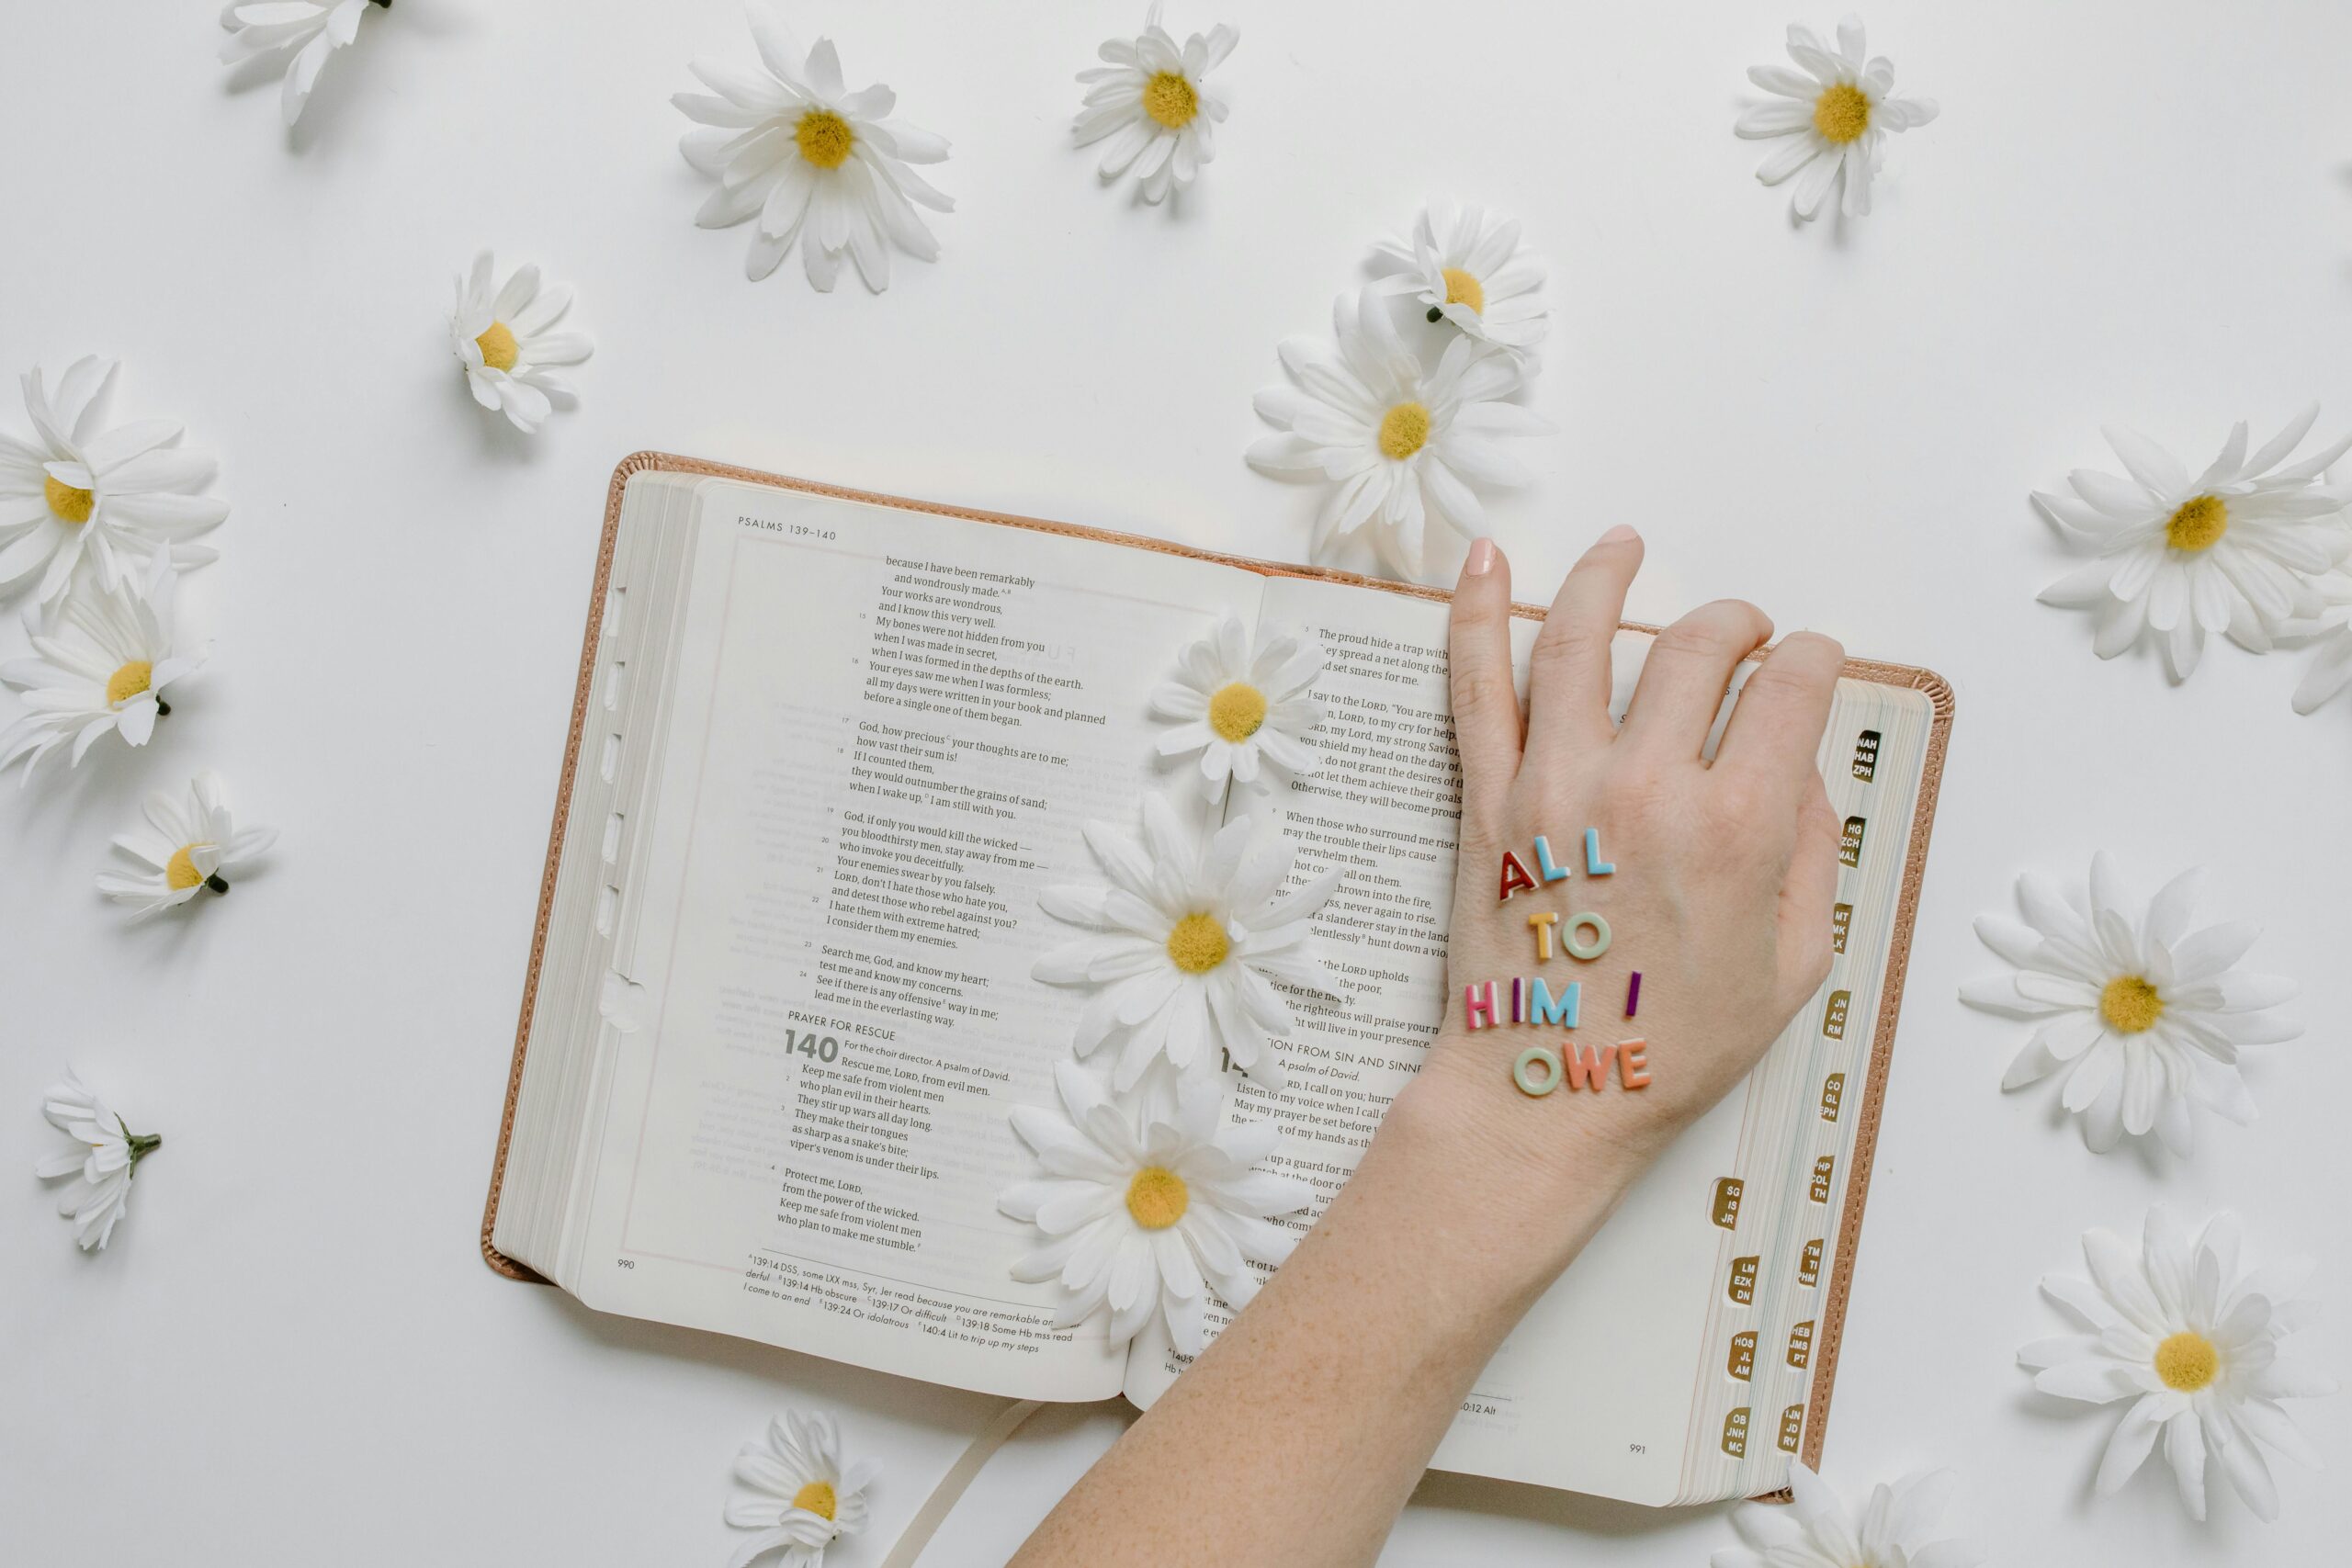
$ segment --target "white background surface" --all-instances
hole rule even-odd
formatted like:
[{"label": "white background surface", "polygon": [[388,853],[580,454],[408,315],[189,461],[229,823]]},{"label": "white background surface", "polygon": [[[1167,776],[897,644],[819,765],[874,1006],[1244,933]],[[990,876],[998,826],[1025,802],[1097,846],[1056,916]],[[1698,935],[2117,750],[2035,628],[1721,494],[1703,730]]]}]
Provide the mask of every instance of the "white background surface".
[{"label": "white background surface", "polygon": [[[2346,1380],[2346,1143],[2352,706],[2299,720],[2287,704],[2301,660],[2215,648],[2189,686],[2171,691],[2151,656],[2097,662],[2084,619],[2032,603],[2064,563],[2025,494],[2105,457],[2100,424],[2136,423],[2200,467],[2239,416],[2263,434],[2317,397],[2324,435],[2352,421],[2352,12],[2325,1],[1878,4],[1871,40],[1944,117],[1895,142],[1873,218],[1794,230],[1731,130],[1748,63],[1781,59],[1781,6],[1234,4],[1236,111],[1204,181],[1175,212],[1135,209],[1066,143],[1076,73],[1141,4],[820,3],[787,13],[954,143],[938,265],[902,264],[887,296],[741,276],[748,232],[695,230],[702,184],[674,152],[689,56],[752,56],[731,1],[401,0],[334,62],[290,145],[267,88],[227,89],[209,3],[11,4],[0,27],[0,368],[123,355],[118,415],[184,418],[235,508],[187,599],[215,658],[144,752],[115,748],[0,797],[0,1510],[9,1561],[718,1563],[733,1544],[718,1518],[732,1451],[783,1404],[823,1404],[885,1467],[874,1533],[830,1561],[871,1564],[985,1415],[987,1402],[738,1343],[611,1319],[487,1272],[475,1244],[608,471],[639,446],[1295,558],[1313,499],[1243,467],[1280,337],[1321,332],[1370,243],[1436,191],[1514,209],[1555,265],[1555,334],[1532,401],[1565,433],[1532,451],[1541,483],[1492,512],[1524,595],[1542,596],[1591,535],[1629,520],[1651,541],[1634,612],[1652,619],[1732,592],[1867,653],[1939,669],[1961,698],[1827,1444],[1827,1471],[1850,1492],[1919,1463],[1958,1466],[1970,1532],[2002,1563],[2318,1562],[2343,1538],[2352,1419],[2342,1398],[2298,1407],[2335,1473],[2280,1469],[2285,1517],[2266,1529],[2217,1486],[2212,1523],[2189,1526],[2158,1470],[2102,1502],[2086,1491],[2111,1416],[2038,1401],[2012,1353],[2058,1323],[2033,1288],[2090,1224],[2135,1226],[2147,1200],[2243,1209],[2257,1247],[2322,1249],[2327,1308],[2301,1348]],[[2041,1095],[1997,1092],[2018,1028],[1957,1005],[1956,984],[1997,965],[1968,931],[2026,866],[2077,875],[2105,844],[2143,886],[2204,863],[2211,913],[2267,919],[2253,964],[2301,978],[2308,1037],[2255,1054],[2256,1129],[2201,1121],[2196,1159],[2089,1155]],[[446,342],[450,278],[485,243],[575,282],[598,344],[581,409],[526,443],[469,403]],[[1670,1514],[1440,1476],[1408,1507],[1385,1562],[1691,1564],[1731,1539],[1719,1509]],[[141,795],[209,764],[282,840],[266,868],[196,918],[124,931],[90,880]],[[107,1254],[81,1257],[28,1168],[49,1143],[37,1096],[66,1061],[166,1141]],[[927,1562],[1000,1561],[1119,1426],[1099,1412],[1055,1416],[991,1464]]]}]

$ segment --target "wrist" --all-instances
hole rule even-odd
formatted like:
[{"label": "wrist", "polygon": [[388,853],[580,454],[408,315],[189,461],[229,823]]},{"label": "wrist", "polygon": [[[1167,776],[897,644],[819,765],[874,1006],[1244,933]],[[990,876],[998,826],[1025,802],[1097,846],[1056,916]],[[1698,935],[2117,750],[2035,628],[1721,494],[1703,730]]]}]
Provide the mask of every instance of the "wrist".
[{"label": "wrist", "polygon": [[1576,1112],[1518,1094],[1508,1080],[1484,1084],[1459,1070],[1465,1055],[1442,1043],[1431,1052],[1428,1066],[1391,1105],[1357,1178],[1372,1177],[1368,1197],[1394,1208],[1426,1257],[1423,1268],[1464,1280],[1476,1294],[1516,1302],[1522,1312],[1577,1255],[1653,1156],[1647,1143],[1600,1107],[1577,1107]]}]

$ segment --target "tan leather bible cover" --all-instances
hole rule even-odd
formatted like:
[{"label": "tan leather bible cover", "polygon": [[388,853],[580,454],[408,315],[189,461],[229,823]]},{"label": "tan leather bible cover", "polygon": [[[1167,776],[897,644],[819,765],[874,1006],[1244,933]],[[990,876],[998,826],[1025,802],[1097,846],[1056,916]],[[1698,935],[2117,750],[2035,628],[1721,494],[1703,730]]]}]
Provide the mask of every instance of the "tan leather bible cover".
[{"label": "tan leather bible cover", "polygon": [[[1034,518],[889,496],[657,452],[639,452],[621,460],[612,476],[587,615],[573,706],[562,761],[503,1113],[481,1236],[481,1252],[492,1269],[512,1279],[544,1283],[542,1277],[494,1248],[492,1235],[549,921],[575,768],[580,759],[625,488],[635,473],[666,471],[720,478],[941,515],[1080,537],[1227,564],[1267,575],[1317,579],[1446,603],[1448,592],[1325,569],[1274,563],[1193,548],[1170,541]],[[1849,659],[1843,672],[1852,678],[1926,692],[1934,705],[1931,729],[1905,859],[1882,1008],[1872,1042],[1839,1241],[1817,1332],[1813,1378],[1800,1455],[1809,1467],[1818,1466],[1906,968],[1914,923],[1954,706],[1952,692],[1942,677],[1921,668]],[[1516,615],[1541,620],[1544,607],[1517,603]],[[1648,631],[1656,627],[1628,621],[1627,627]]]}]

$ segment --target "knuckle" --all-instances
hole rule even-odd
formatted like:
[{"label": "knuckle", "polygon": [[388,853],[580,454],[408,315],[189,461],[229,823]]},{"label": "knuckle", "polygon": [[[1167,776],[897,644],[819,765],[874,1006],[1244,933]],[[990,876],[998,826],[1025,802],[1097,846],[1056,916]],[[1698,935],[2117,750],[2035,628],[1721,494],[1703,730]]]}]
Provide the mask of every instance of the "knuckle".
[{"label": "knuckle", "polygon": [[1744,694],[1768,694],[1775,698],[1806,696],[1821,689],[1831,677],[1824,670],[1802,668],[1786,660],[1770,658],[1755,668],[1745,683]]},{"label": "knuckle", "polygon": [[1532,668],[1558,673],[1592,664],[1602,649],[1601,640],[1591,628],[1575,626],[1563,619],[1549,619],[1540,632],[1530,656]]}]

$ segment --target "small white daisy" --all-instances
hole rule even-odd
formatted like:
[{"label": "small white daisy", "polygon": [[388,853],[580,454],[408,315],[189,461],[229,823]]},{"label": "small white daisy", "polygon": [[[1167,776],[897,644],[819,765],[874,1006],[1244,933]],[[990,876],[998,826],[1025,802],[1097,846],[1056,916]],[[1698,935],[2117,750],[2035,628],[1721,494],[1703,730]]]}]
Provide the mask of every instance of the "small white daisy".
[{"label": "small white daisy", "polygon": [[2352,574],[2338,568],[2313,581],[2310,585],[2316,605],[2314,613],[2282,623],[2278,635],[2310,642],[2314,654],[2291,699],[2297,713],[2308,715],[2352,685]]},{"label": "small white daisy", "polygon": [[1838,26],[1838,48],[1834,51],[1808,27],[1791,24],[1786,48],[1797,69],[1771,63],[1749,68],[1747,74],[1754,85],[1773,96],[1773,101],[1749,108],[1736,121],[1736,134],[1747,139],[1789,139],[1758,167],[1757,178],[1770,186],[1795,177],[1791,209],[1799,220],[1812,220],[1842,173],[1842,209],[1847,216],[1862,216],[1871,210],[1871,186],[1888,135],[1930,122],[1939,110],[1933,99],[1893,97],[1894,66],[1884,56],[1866,58],[1865,32],[1860,17],[1849,14]]},{"label": "small white daisy", "polygon": [[949,152],[945,139],[888,117],[897,98],[886,85],[848,91],[834,44],[821,38],[804,58],[780,19],[764,5],[750,6],[751,25],[763,69],[751,70],[703,60],[690,66],[713,95],[681,93],[672,102],[699,125],[682,139],[681,151],[693,167],[721,181],[696,216],[701,226],[719,229],[758,218],[745,268],[752,280],[767,277],[798,238],[808,281],[820,291],[832,288],[846,252],[871,291],[888,288],[892,244],[922,261],[936,260],[938,243],[914,210],[916,204],[945,213],[955,205],[908,165],[943,162]]},{"label": "small white daisy", "polygon": [[230,65],[266,53],[284,52],[288,57],[280,93],[283,122],[289,128],[297,122],[330,54],[352,43],[371,5],[389,9],[392,0],[232,0],[221,12],[221,24],[232,35],[222,42],[219,58]]},{"label": "small white daisy", "polygon": [[1220,1127],[1226,1097],[1220,1081],[1205,1077],[1182,1084],[1170,1116],[1138,1118],[1111,1099],[1091,1074],[1067,1061],[1054,1074],[1064,1111],[1019,1106],[1011,1112],[1013,1128],[1044,1164],[1046,1176],[1012,1186],[999,1199],[1005,1214],[1037,1225],[1048,1243],[1012,1265],[1013,1277],[1025,1281],[1060,1280],[1066,1293],[1055,1323],[1067,1328],[1107,1311],[1109,1343],[1125,1344],[1158,1314],[1164,1317],[1173,1348],[1187,1356],[1198,1354],[1204,1340],[1204,1284],[1238,1312],[1255,1295],[1259,1284],[1247,1261],[1275,1265],[1286,1258],[1296,1238],[1271,1219],[1304,1209],[1313,1193],[1303,1180],[1258,1169],[1279,1140],[1271,1122]]},{"label": "small white daisy", "polygon": [[1375,293],[1410,296],[1426,310],[1429,321],[1447,321],[1470,336],[1524,355],[1546,334],[1549,316],[1542,294],[1546,271],[1541,259],[1521,245],[1519,220],[1475,207],[1432,202],[1418,218],[1409,237],[1376,242],[1372,265],[1385,276],[1374,286]]},{"label": "small white daisy", "polygon": [[2114,1493],[2148,1460],[2160,1437],[2184,1503],[2194,1519],[2205,1518],[2207,1471],[2218,1464],[2242,1499],[2265,1521],[2277,1517],[2279,1502],[2265,1450],[2317,1468],[2321,1458],[2278,1402],[2334,1393],[2334,1380],[2278,1352],[2283,1336],[2311,1318],[2316,1304],[2302,1294],[2312,1267],[2299,1258],[2248,1270],[2240,1269],[2241,1226],[2233,1213],[2216,1213],[2194,1238],[2159,1204],[2147,1213],[2140,1247],[2105,1229],[2084,1233],[2083,1245],[2090,1278],[2051,1275],[2041,1280],[2043,1293],[2087,1331],[2027,1344],[2018,1357],[2043,1393],[2091,1404],[2132,1402],[2109,1436],[2096,1483],[2100,1495]]},{"label": "small white daisy", "polygon": [[91,355],[70,366],[51,395],[38,367],[22,378],[24,400],[36,435],[30,444],[0,433],[0,588],[39,578],[38,599],[51,603],[64,592],[77,565],[86,558],[107,588],[164,553],[180,568],[216,560],[216,550],[187,542],[218,525],[228,513],[227,502],[198,494],[215,471],[211,458],[176,447],[182,427],[167,421],[143,421],[108,428],[106,420],[117,364]]},{"label": "small white daisy", "polygon": [[134,922],[191,900],[203,889],[224,895],[231,887],[226,873],[266,852],[276,840],[277,829],[263,826],[236,829],[218,776],[208,770],[196,774],[184,796],[157,792],[147,796],[143,810],[149,827],[116,835],[112,844],[141,862],[148,868],[135,874],[102,870],[96,877],[97,889],[109,897],[137,905],[130,918]]},{"label": "small white daisy", "polygon": [[118,731],[128,745],[146,745],[157,719],[171,713],[164,690],[202,664],[203,652],[182,652],[175,641],[172,615],[175,579],[166,559],[159,556],[152,574],[143,584],[127,578],[112,591],[78,582],[31,638],[33,656],[0,662],[0,683],[19,691],[25,711],[0,734],[0,772],[22,757],[28,776],[49,750],[72,738],[70,759],[74,765],[103,734]]},{"label": "small white daisy", "polygon": [[1221,90],[1209,85],[1206,78],[1238,42],[1236,28],[1220,23],[1205,35],[1193,33],[1181,48],[1160,24],[1161,5],[1153,0],[1141,35],[1106,39],[1097,52],[1107,64],[1081,72],[1077,79],[1090,88],[1072,128],[1075,143],[1082,147],[1110,137],[1097,171],[1107,183],[1134,169],[1142,199],[1157,205],[1172,190],[1183,190],[1214,157],[1213,127],[1226,119],[1230,107]]},{"label": "small white daisy", "polygon": [[2018,972],[1964,984],[1960,996],[1973,1005],[2041,1021],[2002,1079],[2006,1090],[2059,1073],[2064,1108],[2081,1116],[2084,1139],[2094,1151],[2110,1151],[2126,1132],[2137,1137],[2153,1130],[2176,1155],[2192,1151],[2191,1100],[2244,1125],[2256,1114],[2235,1065],[2242,1046],[2290,1041],[2301,1032],[2299,1023],[2267,1010],[2295,997],[2293,981],[2233,968],[2257,938],[2259,926],[2243,921],[2190,929],[2199,875],[2194,869],[2171,880],[2138,914],[2108,854],[2094,855],[2088,883],[2059,888],[2033,873],[2019,876],[2017,895],[2027,923],[1986,914],[1974,923],[1979,937]]},{"label": "small white daisy", "polygon": [[1955,1483],[1951,1471],[1919,1472],[1877,1485],[1859,1516],[1805,1464],[1792,1461],[1789,1468],[1792,1506],[1747,1503],[1734,1512],[1731,1523],[1747,1545],[1719,1550],[1711,1556],[1711,1568],[1974,1568],[1982,1556],[1962,1541],[1938,1534]]},{"label": "small white daisy", "polygon": [[830,1414],[788,1412],[770,1421],[764,1442],[746,1444],[738,1454],[734,1474],[752,1495],[730,1500],[723,1516],[729,1526],[761,1530],[729,1558],[729,1568],[741,1568],[774,1552],[778,1568],[819,1568],[828,1546],[838,1538],[863,1532],[869,1520],[865,1493],[877,1471],[870,1461],[844,1466],[838,1427]]},{"label": "small white daisy", "polygon": [[63,1079],[47,1089],[43,1110],[49,1122],[74,1141],[74,1147],[40,1160],[35,1167],[38,1178],[49,1181],[73,1176],[79,1178],[62,1196],[58,1213],[77,1224],[77,1243],[84,1251],[104,1249],[115,1224],[126,1212],[129,1190],[138,1164],[163,1144],[161,1134],[132,1134],[120,1117],[106,1108],[69,1069]]},{"label": "small white daisy", "polygon": [[1167,800],[1154,794],[1144,800],[1141,840],[1098,820],[1086,823],[1083,835],[1108,884],[1048,887],[1039,901],[1047,913],[1089,932],[1044,954],[1032,972],[1039,981],[1093,989],[1077,1021],[1074,1043],[1080,1055],[1115,1047],[1114,1082],[1122,1093],[1133,1089],[1154,1062],[1163,1058],[1177,1071],[1218,1072],[1220,1050],[1234,1066],[1271,1089],[1283,1086],[1283,1069],[1269,1038],[1287,1035],[1295,1019],[1272,981],[1338,994],[1314,949],[1311,920],[1341,880],[1340,871],[1325,872],[1283,893],[1297,845],[1279,831],[1259,835],[1246,816],[1227,822],[1204,841]]},{"label": "small white daisy", "polygon": [[2147,437],[2113,426],[2103,432],[2130,478],[2081,468],[2067,475],[2073,497],[2036,491],[2031,499],[2070,543],[2098,558],[2042,591],[2042,604],[2097,610],[2095,652],[2111,659],[2153,632],[2175,681],[2193,671],[2209,632],[2223,632],[2254,651],[2265,651],[2290,621],[2317,615],[2322,605],[2309,581],[2352,550],[2344,494],[2324,488],[2325,470],[2352,447],[2352,433],[2300,463],[2280,467],[2317,418],[2314,403],[2252,457],[2247,456],[2247,425],[2240,421],[2213,463],[2197,477]]},{"label": "small white daisy", "polygon": [[456,308],[451,319],[452,348],[464,369],[474,400],[487,410],[503,412],[518,430],[534,434],[549,414],[552,398],[570,404],[577,391],[555,368],[583,363],[594,352],[594,342],[583,333],[552,330],[569,310],[572,297],[569,287],[552,284],[542,287],[539,268],[528,264],[496,284],[493,253],[483,250],[458,283]]},{"label": "small white daisy", "polygon": [[1223,800],[1232,782],[1264,789],[1261,761],[1296,778],[1312,774],[1318,760],[1303,737],[1321,721],[1321,708],[1308,694],[1324,663],[1319,643],[1277,633],[1252,652],[1250,631],[1237,616],[1227,615],[1210,637],[1188,645],[1181,653],[1179,678],[1158,686],[1149,697],[1152,715],[1170,724],[1156,744],[1160,757],[1199,757],[1198,775],[1210,800]]},{"label": "small white daisy", "polygon": [[1452,340],[1432,371],[1403,342],[1379,299],[1346,294],[1335,306],[1335,347],[1295,337],[1281,344],[1280,359],[1294,384],[1261,389],[1253,406],[1280,434],[1261,438],[1247,452],[1251,466],[1278,478],[1329,482],[1333,489],[1315,525],[1309,554],[1320,560],[1333,542],[1370,525],[1378,554],[1400,576],[1416,579],[1425,568],[1430,523],[1469,536],[1482,527],[1484,513],[1474,486],[1515,487],[1532,477],[1498,438],[1545,433],[1550,428],[1530,411],[1502,400],[1521,385],[1524,368],[1515,357],[1467,334]]}]

